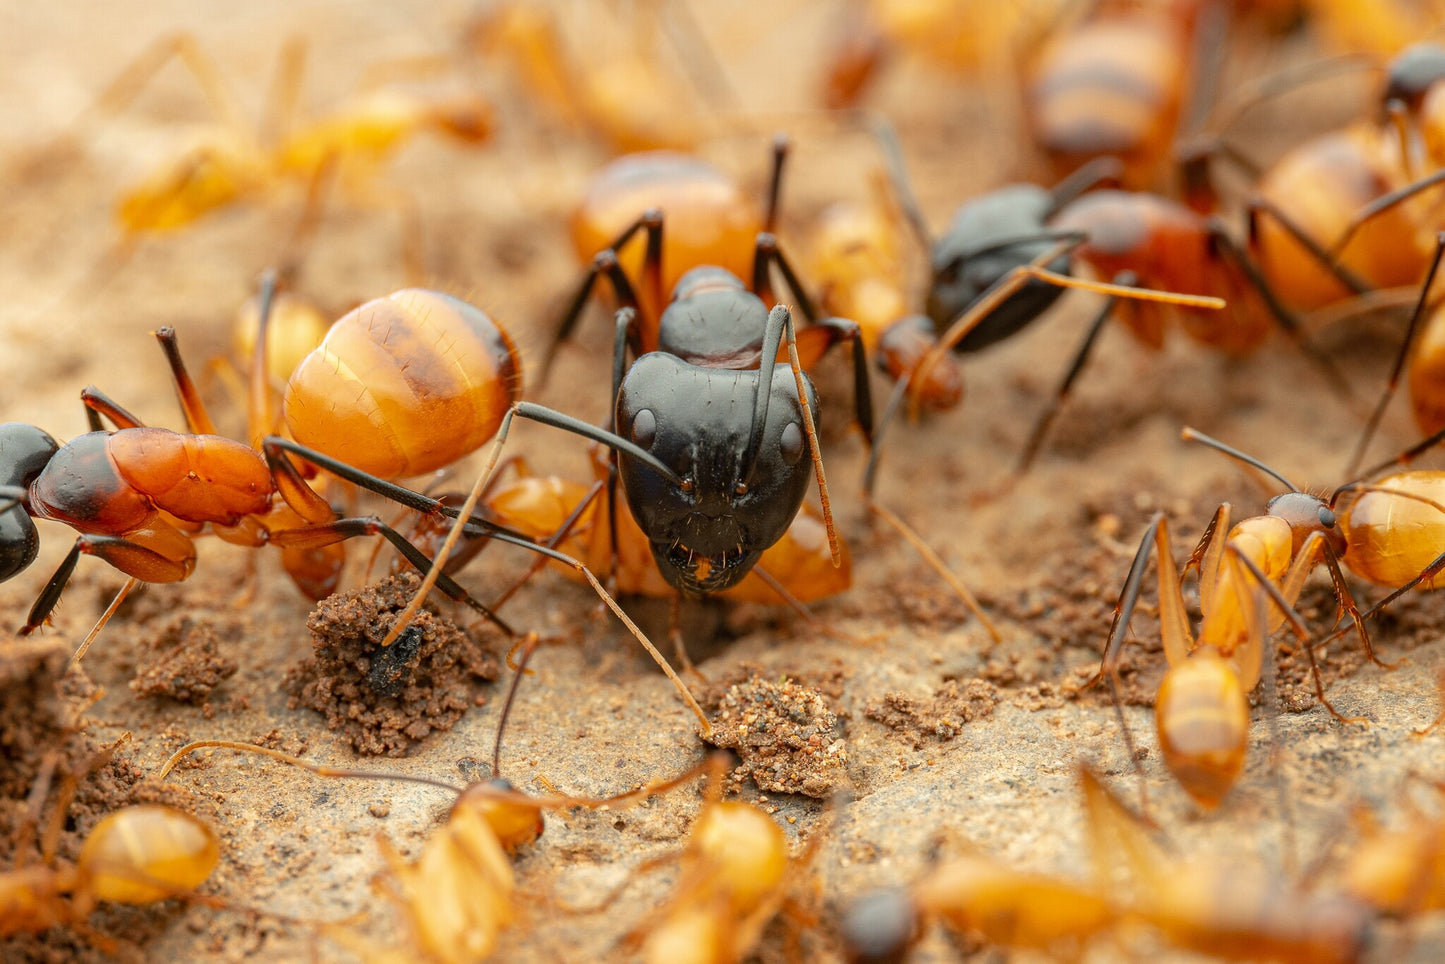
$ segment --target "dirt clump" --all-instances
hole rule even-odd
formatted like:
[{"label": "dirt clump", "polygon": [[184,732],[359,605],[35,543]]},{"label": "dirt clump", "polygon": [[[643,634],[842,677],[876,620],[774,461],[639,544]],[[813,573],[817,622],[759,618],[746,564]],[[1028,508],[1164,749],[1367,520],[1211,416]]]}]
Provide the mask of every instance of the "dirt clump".
[{"label": "dirt clump", "polygon": [[435,731],[450,729],[468,708],[486,702],[477,685],[498,677],[496,657],[429,605],[420,611],[391,647],[380,647],[397,614],[407,605],[420,581],[414,572],[389,577],[374,585],[324,599],[308,619],[315,655],[288,673],[285,684],[291,708],[305,706],[326,715],[328,729],[344,731],[358,754],[402,756],[416,743]]},{"label": "dirt clump", "polygon": [[917,749],[928,739],[946,742],[957,736],[964,724],[990,716],[998,702],[998,692],[989,682],[975,679],[962,684],[955,680],[949,681],[929,698],[918,698],[899,692],[885,694],[881,700],[870,701],[865,708],[865,715],[895,730]]},{"label": "dirt clump", "polygon": [[838,727],[838,718],[820,692],[788,679],[774,683],[755,674],[726,688],[716,700],[712,733],[703,739],[715,746],[736,750],[743,762],[732,774],[732,780],[739,783],[750,776],[758,788],[766,792],[799,793],[819,798],[828,796],[836,787],[848,785],[846,748]]},{"label": "dirt clump", "polygon": [[224,654],[217,631],[208,623],[182,617],[170,624],[160,636],[153,641],[150,651],[137,668],[136,676],[129,684],[130,690],[143,698],[165,698],[183,703],[198,704],[206,702],[215,687],[236,673],[239,664]]}]

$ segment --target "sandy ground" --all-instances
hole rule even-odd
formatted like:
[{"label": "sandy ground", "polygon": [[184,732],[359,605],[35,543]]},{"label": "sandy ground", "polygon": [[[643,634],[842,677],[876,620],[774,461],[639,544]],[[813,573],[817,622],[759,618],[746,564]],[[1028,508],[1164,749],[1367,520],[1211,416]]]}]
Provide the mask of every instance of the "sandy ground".
[{"label": "sandy ground", "polygon": [[[839,902],[871,885],[915,880],[937,840],[969,843],[1021,867],[1083,876],[1088,871],[1073,766],[1088,758],[1131,795],[1130,766],[1105,696],[1063,697],[1097,662],[1114,597],[1148,517],[1167,511],[1183,555],[1221,500],[1258,512],[1264,494],[1224,458],[1177,440],[1186,423],[1257,454],[1313,490],[1335,486],[1360,423],[1299,356],[1278,342],[1237,363],[1176,337],[1156,356],[1111,329],[1033,473],[1001,495],[980,499],[1003,479],[1092,306],[1077,295],[1025,334],[967,362],[968,396],[960,410],[899,429],[890,441],[879,498],[902,511],[978,593],[1004,634],[997,646],[899,539],[867,522],[857,493],[863,451],[857,439],[833,430],[826,455],[855,569],[852,591],[815,607],[826,632],[771,607],[696,607],[688,628],[701,671],[713,680],[794,678],[819,690],[838,717],[850,793],[812,860],[820,923],[800,930],[810,957],[837,957],[833,923]],[[4,286],[3,415],[69,438],[86,430],[77,391],[93,382],[155,425],[179,423],[161,356],[147,332],[173,324],[192,363],[227,351],[230,317],[285,236],[297,205],[295,194],[217,215],[183,234],[148,242],[100,292],[73,293],[117,236],[110,214],[116,192],[174,153],[209,116],[191,83],[174,67],[132,108],[83,135],[78,154],[6,184],[0,228],[0,281]],[[84,668],[108,694],[88,714],[97,739],[133,734],[132,765],[147,773],[188,739],[264,740],[321,762],[381,767],[458,783],[485,774],[502,687],[478,686],[479,705],[398,760],[359,761],[348,738],[310,709],[290,707],[282,681],[310,652],[304,602],[269,555],[206,543],[191,581],[146,592],[105,633]],[[1328,667],[1331,701],[1369,724],[1345,727],[1315,704],[1289,665],[1276,747],[1286,808],[1271,775],[1268,727],[1257,719],[1248,769],[1219,813],[1198,812],[1161,766],[1148,708],[1131,704],[1127,716],[1143,746],[1153,815],[1180,854],[1233,854],[1277,874],[1313,859],[1355,800],[1398,817],[1408,770],[1440,775],[1441,738],[1410,737],[1440,710],[1434,679],[1445,669],[1437,599],[1403,601],[1375,630],[1381,652],[1403,664],[1390,673],[1339,652]],[[321,108],[354,87],[368,63],[452,50],[464,5],[420,3],[264,3],[24,4],[0,39],[0,129],[13,156],[60,133],[125,61],[166,30],[192,30],[254,115],[280,40],[295,33],[312,43],[304,107]],[[541,124],[499,84],[498,137],[472,151],[422,138],[381,175],[418,198],[433,286],[470,298],[506,325],[531,363],[576,273],[564,221],[603,153]],[[446,794],[402,784],[328,781],[222,751],[172,778],[202,800],[223,835],[224,862],[208,888],[239,904],[329,921],[364,912],[361,930],[380,946],[400,939],[398,919],[367,883],[381,869],[377,833],[414,855],[445,813]],[[543,776],[569,793],[614,794],[687,767],[702,754],[692,720],[666,681],[584,588],[547,574],[508,608],[509,619],[561,642],[539,651],[507,734],[503,771],[522,787]],[[618,942],[678,881],[675,865],[642,874],[643,864],[678,850],[699,799],[688,790],[621,813],[551,817],[545,837],[516,861],[526,897],[501,953],[516,960],[624,958]],[[1015,119],[964,82],[903,63],[874,97],[898,122],[925,210],[940,228],[956,202],[1023,172]],[[806,108],[829,20],[824,4],[789,3],[705,22],[747,102],[777,111]],[[394,216],[341,203],[325,223],[307,262],[303,285],[334,313],[404,285]],[[155,914],[132,958],[345,957],[304,930],[194,906]],[[878,161],[865,139],[799,123],[784,240],[834,197],[861,197]],[[128,683],[155,662],[153,648],[183,618],[210,628],[219,641],[204,661],[215,688],[192,703],[135,695]],[[608,335],[600,314],[565,353],[540,401],[594,421],[606,410]],[[899,705],[982,680],[993,712],[975,711],[949,740],[888,725]],[[1395,328],[1355,323],[1325,333],[1324,342],[1365,394],[1384,378]],[[100,562],[83,560],[48,638],[77,641],[122,580]],[[47,524],[40,562],[0,588],[0,622],[13,628],[70,543],[69,531]],[[582,476],[584,447],[546,428],[520,426],[511,444],[540,470]],[[762,802],[795,840],[825,824],[823,801],[747,787],[741,797]],[[705,152],[759,192],[767,165],[764,139],[732,138]],[[1149,613],[1138,615],[1132,690],[1146,704],[1163,664]],[[496,550],[464,576],[485,597],[527,561]],[[1264,118],[1255,134],[1262,157],[1304,134],[1298,110]],[[551,900],[586,906],[630,880],[625,900],[608,914],[559,915]],[[1423,962],[1445,954],[1439,923],[1412,929],[1410,953]],[[824,418],[841,426],[843,378],[824,373]],[[666,606],[638,607],[653,638],[666,638]],[[1411,429],[1398,411],[1379,450],[1408,443]],[[239,431],[238,412],[219,390],[211,396],[226,430]],[[1307,589],[1307,616],[1329,618],[1327,588]],[[780,960],[790,935],[775,926],[758,953]],[[946,960],[961,952],[933,934],[919,957]],[[1359,101],[1347,84],[1309,123]],[[1254,68],[1310,54],[1298,46],[1248,61]],[[1098,959],[1121,956],[1120,944],[1101,941]]]}]

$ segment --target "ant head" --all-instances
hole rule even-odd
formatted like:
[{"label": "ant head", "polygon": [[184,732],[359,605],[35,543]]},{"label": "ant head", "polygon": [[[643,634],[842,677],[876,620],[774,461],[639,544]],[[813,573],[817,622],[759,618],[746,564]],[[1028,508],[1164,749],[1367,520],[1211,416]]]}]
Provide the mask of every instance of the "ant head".
[{"label": "ant head", "polygon": [[903,889],[885,888],[869,892],[854,900],[844,909],[840,922],[848,960],[857,964],[889,964],[902,961],[907,950],[918,937],[919,924],[916,906]]},{"label": "ant head", "polygon": [[1292,491],[1273,497],[1267,504],[1267,511],[1270,516],[1282,519],[1290,526],[1294,553],[1298,553],[1307,537],[1314,532],[1322,533],[1327,543],[1337,556],[1344,554],[1346,547],[1345,535],[1338,523],[1337,515],[1327,502],[1316,496],[1304,492]]},{"label": "ant head", "polygon": [[1435,43],[1423,42],[1408,47],[1395,57],[1388,66],[1386,82],[1381,99],[1382,103],[1398,102],[1407,108],[1413,110],[1418,108],[1430,87],[1438,80],[1445,77],[1445,48]]},{"label": "ant head", "polygon": [[[932,277],[927,300],[927,312],[941,333],[988,289],[1015,268],[1020,267],[1043,254],[1058,239],[1045,234],[1045,223],[1053,204],[1052,193],[1035,185],[1007,185],[961,206],[943,236],[936,242],[932,255]],[[1032,280],[982,322],[959,344],[957,351],[976,351],[1014,333],[1049,307],[1063,293],[1061,288]],[[1066,274],[1070,266],[1067,254],[1048,265],[1049,269]]]},{"label": "ant head", "polygon": [[[35,426],[22,423],[7,423],[0,426],[0,485],[27,488],[43,470],[60,447],[49,434]],[[0,508],[0,581],[7,580],[27,568],[36,558],[39,545],[38,533],[24,505],[16,497],[8,507]],[[11,501],[10,497],[0,495],[0,507]]]},{"label": "ant head", "polygon": [[500,778],[470,784],[458,797],[452,809],[469,809],[478,815],[491,829],[504,849],[510,854],[538,839],[546,828],[539,807],[528,802],[525,796],[514,789],[510,781]]},{"label": "ant head", "polygon": [[[655,456],[681,479],[681,485],[670,481],[639,460],[619,451],[618,463],[629,505],[650,543],[656,562],[670,585],[688,593],[720,592],[740,582],[765,550],[782,537],[796,514],[811,480],[802,413],[791,370],[787,366],[765,365],[771,377],[760,384],[760,371],[702,368],[660,351],[642,357],[630,368],[618,396],[615,419],[618,432]],[[753,427],[756,391],[771,391],[765,424]],[[809,404],[816,410],[816,392],[805,376]]]}]

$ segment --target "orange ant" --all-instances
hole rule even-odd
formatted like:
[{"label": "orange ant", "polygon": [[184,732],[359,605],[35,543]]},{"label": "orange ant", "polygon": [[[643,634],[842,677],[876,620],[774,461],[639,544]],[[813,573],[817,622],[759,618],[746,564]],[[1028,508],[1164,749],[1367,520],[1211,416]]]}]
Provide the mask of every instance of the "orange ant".
[{"label": "orange ant", "polygon": [[[634,12],[635,23],[624,23],[592,6],[573,7],[564,18],[553,5],[535,0],[506,0],[492,5],[467,26],[464,39],[469,50],[489,63],[504,59],[535,102],[576,129],[593,133],[618,152],[691,149],[709,133],[709,124],[699,114],[700,101],[683,93],[684,82],[713,107],[729,106],[735,98],[712,49],[685,5],[649,2]],[[678,68],[666,70],[655,38],[647,34],[646,27],[653,27],[675,50]],[[585,39],[587,56],[576,56],[569,41]]]},{"label": "orange ant", "polygon": [[[74,774],[67,774],[62,782],[51,820],[41,840],[39,864],[28,863],[28,848],[20,847],[14,866],[0,872],[0,938],[43,931],[56,926],[70,926],[100,948],[113,952],[113,942],[89,928],[87,920],[100,902],[144,905],[179,896],[211,904],[214,900],[194,894],[219,864],[220,850],[216,832],[201,819],[161,803],[124,806],[106,815],[87,833],[75,866],[54,867],[56,851],[77,782]],[[32,789],[21,832],[39,827],[39,815],[54,776],[56,755],[47,755]],[[100,753],[87,770],[108,758],[113,747]]]},{"label": "orange ant", "polygon": [[[928,921],[937,920],[962,933],[981,936],[987,943],[1078,958],[1092,941],[1142,925],[1175,947],[1220,959],[1349,964],[1360,959],[1375,915],[1368,905],[1346,896],[1305,893],[1271,875],[1232,865],[1197,859],[1168,859],[1149,838],[1145,823],[1118,800],[1086,764],[1078,768],[1093,875],[1085,882],[1011,868],[981,854],[949,858],[907,890],[877,890],[856,899],[844,912],[842,924],[850,960],[857,962],[901,961]],[[1112,856],[1122,852],[1133,887],[1121,888],[1116,878]]]},{"label": "orange ant", "polygon": [[261,127],[254,130],[246,123],[217,66],[192,35],[177,32],[157,39],[111,82],[74,127],[84,130],[96,115],[123,111],[170,62],[177,61],[191,74],[221,124],[214,135],[173,158],[122,194],[115,211],[124,235],[109,260],[118,266],[140,237],[183,229],[216,210],[256,200],[290,183],[307,189],[308,203],[293,244],[314,228],[320,198],[328,181],[338,179],[352,195],[398,209],[402,218],[402,252],[409,278],[423,275],[421,229],[414,202],[402,192],[378,184],[377,173],[400,147],[422,132],[434,131],[468,145],[487,141],[492,131],[492,106],[477,95],[463,92],[419,93],[373,83],[329,114],[296,124],[292,115],[301,83],[306,55],[305,43],[296,39],[284,45],[277,64],[272,103],[267,106]]},{"label": "orange ant", "polygon": [[[1147,528],[1115,608],[1114,621],[1099,672],[1091,681],[1114,678],[1115,666],[1139,592],[1152,542],[1158,552],[1161,629],[1170,666],[1156,700],[1156,717],[1166,764],[1197,803],[1215,808],[1233,784],[1244,761],[1249,713],[1244,696],[1258,680],[1269,634],[1287,619],[1303,642],[1318,699],[1333,716],[1345,722],[1364,722],[1342,716],[1326,699],[1312,644],[1302,623],[1291,609],[1310,573],[1322,563],[1328,568],[1340,610],[1349,618],[1369,660],[1390,668],[1375,655],[1364,620],[1421,583],[1429,587],[1445,563],[1436,534],[1445,519],[1440,472],[1412,471],[1370,480],[1389,468],[1406,463],[1441,440],[1441,432],[1335,490],[1327,500],[1304,492],[1260,461],[1186,427],[1183,438],[1207,445],[1282,482],[1290,491],[1269,500],[1266,513],[1230,525],[1231,507],[1226,503],[1217,510],[1184,569],[1198,568],[1203,626],[1197,643],[1191,639],[1165,521],[1160,516]],[[1361,612],[1344,580],[1341,563],[1358,576],[1376,584],[1399,588],[1366,612]],[[1207,730],[1208,736],[1184,733],[1185,727]]]},{"label": "orange ant", "polygon": [[902,57],[920,60],[939,69],[985,82],[1007,71],[1018,52],[1063,5],[1062,0],[1033,0],[1004,4],[975,0],[855,0],[847,4],[826,64],[821,89],[821,101],[830,111],[856,107],[885,67]]},{"label": "orange ant", "polygon": [[[528,641],[505,701],[493,750],[493,779],[459,788],[445,782],[414,775],[345,769],[320,765],[269,748],[222,740],[195,741],[177,750],[160,769],[157,779],[164,779],[184,757],[202,748],[218,747],[267,756],[325,778],[392,780],[431,786],[454,793],[456,798],[441,829],[428,838],[417,860],[409,863],[381,833],[376,838],[391,877],[380,890],[401,909],[415,942],[410,952],[443,964],[477,961],[490,954],[501,932],[518,913],[510,854],[535,841],[544,830],[542,813],[547,810],[622,808],[636,804],[686,783],[714,765],[709,760],[671,779],[653,781],[640,789],[610,797],[591,798],[557,795],[538,797],[518,792],[500,774],[501,739],[517,688],[537,641],[534,635]],[[326,932],[349,947],[356,939],[344,928],[330,927]]]},{"label": "orange ant", "polygon": [[1172,159],[1170,147],[1196,71],[1190,46],[1205,47],[1217,40],[1218,27],[1198,22],[1219,10],[1203,0],[1142,4],[1128,0],[1101,0],[1078,22],[1052,32],[1035,50],[1025,66],[1024,112],[1032,139],[1049,160],[1058,178],[1097,158],[1112,157],[1121,162],[1123,184],[1137,190],[1154,185]]},{"label": "orange ant", "polygon": [[[1382,828],[1373,815],[1362,809],[1356,811],[1355,824],[1362,837],[1348,851],[1340,874],[1342,890],[1387,916],[1401,918],[1445,909],[1445,818],[1437,814],[1431,817],[1412,806],[1409,822],[1405,827],[1394,829]],[[1441,800],[1445,800],[1445,782],[1427,780]]]},{"label": "orange ant", "polygon": [[708,796],[689,833],[686,846],[678,858],[681,879],[674,894],[623,937],[623,946],[636,950],[642,960],[653,962],[688,960],[718,964],[741,961],[755,950],[765,928],[785,903],[790,872],[795,865],[790,863],[786,838],[776,822],[758,807],[743,802],[719,800],[725,756],[717,753],[712,760]]}]

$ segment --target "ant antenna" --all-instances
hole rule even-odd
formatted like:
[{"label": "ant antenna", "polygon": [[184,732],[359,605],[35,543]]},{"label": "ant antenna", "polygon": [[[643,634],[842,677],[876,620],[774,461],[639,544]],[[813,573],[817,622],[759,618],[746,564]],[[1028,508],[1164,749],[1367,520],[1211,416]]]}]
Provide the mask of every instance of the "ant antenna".
[{"label": "ant antenna", "polygon": [[535,633],[529,633],[522,645],[523,651],[516,668],[516,672],[510,685],[500,715],[494,743],[492,759],[492,772],[494,778],[499,778],[501,774],[500,760],[503,734],[522,678],[530,672],[526,667],[529,660],[539,645],[539,636]]},{"label": "ant antenna", "polygon": [[1279,473],[1255,458],[1213,438],[1186,426],[1181,432],[1181,439],[1203,444],[1269,475],[1281,483],[1291,492],[1300,492],[1301,490]]},{"label": "ant antenna", "polygon": [[[1421,286],[1419,296],[1398,353],[1384,392],[1368,420],[1365,430],[1355,448],[1345,473],[1347,477],[1353,475],[1367,448],[1398,386],[1402,372],[1426,308],[1427,299],[1445,251],[1445,231],[1437,234],[1437,246],[1429,269]],[[1365,478],[1374,473],[1366,473]]]},{"label": "ant antenna", "polygon": [[390,780],[414,783],[446,790],[456,794],[463,793],[462,789],[446,782],[416,775],[338,768],[313,763],[291,754],[258,745],[225,740],[203,740],[190,743],[180,748],[163,764],[155,779],[162,782],[181,760],[198,749],[207,748],[225,748],[270,757],[322,777],[333,778],[357,778]]}]

